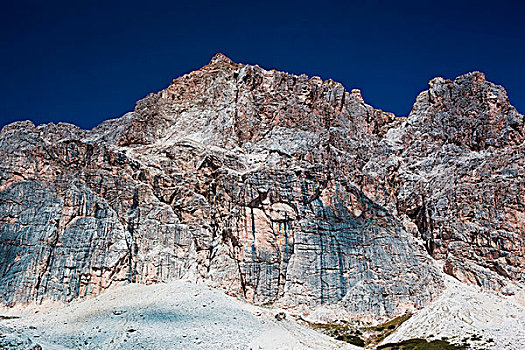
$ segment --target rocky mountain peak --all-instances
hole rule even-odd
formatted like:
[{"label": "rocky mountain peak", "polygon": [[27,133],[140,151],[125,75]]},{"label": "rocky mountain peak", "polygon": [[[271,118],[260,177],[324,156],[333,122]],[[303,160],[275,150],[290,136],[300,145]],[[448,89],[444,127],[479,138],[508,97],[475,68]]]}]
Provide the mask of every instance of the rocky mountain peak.
[{"label": "rocky mountain peak", "polygon": [[12,124],[0,132],[0,301],[9,305],[35,300],[69,300],[96,295],[110,288],[130,282],[151,283],[184,278],[206,282],[255,303],[273,303],[298,312],[322,310],[333,317],[381,319],[424,307],[443,291],[443,270],[458,279],[498,291],[524,280],[525,244],[523,199],[525,195],[523,117],[509,103],[503,88],[485,81],[482,73],[474,72],[450,81],[438,78],[431,81],[429,90],[420,93],[409,118],[400,118],[364,103],[360,90],[349,90],[334,81],[235,63],[220,53],[204,68],[176,78],[168,87],[139,101],[134,111],[87,131],[68,124],[48,124],[28,129],[29,123]]},{"label": "rocky mountain peak", "polygon": [[219,52],[213,56],[209,63],[209,65],[214,65],[223,63],[224,64],[235,65],[235,62],[228,57],[222,53]]},{"label": "rocky mountain peak", "polygon": [[[471,72],[458,77],[454,81],[436,78],[429,82],[430,89],[421,93],[418,97],[411,113],[412,125],[417,126],[418,132],[425,131],[434,135],[433,138],[443,140],[448,143],[453,143],[457,146],[479,151],[488,147],[500,147],[520,144],[524,141],[525,127],[523,116],[512,106],[503,87],[486,81],[485,74],[480,72]],[[410,137],[419,138],[419,134]]]}]

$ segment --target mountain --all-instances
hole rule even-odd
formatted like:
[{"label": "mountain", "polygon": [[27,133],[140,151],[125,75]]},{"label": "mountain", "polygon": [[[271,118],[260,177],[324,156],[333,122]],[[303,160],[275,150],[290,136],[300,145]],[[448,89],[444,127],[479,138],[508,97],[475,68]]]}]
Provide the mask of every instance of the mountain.
[{"label": "mountain", "polygon": [[444,293],[446,273],[463,282],[506,295],[518,293],[525,279],[525,118],[510,105],[504,88],[486,81],[483,72],[468,73],[451,81],[436,77],[418,97],[408,117],[399,117],[366,104],[358,90],[347,91],[340,83],[315,77],[299,76],[235,62],[218,53],[207,66],[175,79],[167,88],[138,101],[134,111],[86,131],[67,123],[34,126],[29,120],[4,126],[0,134],[0,301],[6,306],[94,297],[108,290],[129,283],[151,284],[177,279],[197,280],[253,303],[286,308],[296,313],[311,313],[325,319],[384,320],[423,308]]}]

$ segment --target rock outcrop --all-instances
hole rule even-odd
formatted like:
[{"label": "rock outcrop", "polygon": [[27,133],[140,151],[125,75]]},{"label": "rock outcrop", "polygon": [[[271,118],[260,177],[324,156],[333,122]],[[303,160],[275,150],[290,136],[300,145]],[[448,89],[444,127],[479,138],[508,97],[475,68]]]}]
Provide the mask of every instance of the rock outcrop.
[{"label": "rock outcrop", "polygon": [[[390,130],[385,140],[393,151],[391,163],[395,163],[396,170],[392,171],[382,161],[372,162],[366,173],[374,175],[372,191],[364,191],[370,198],[390,208],[393,213],[414,227],[413,234],[423,239],[429,253],[437,259],[446,261],[444,271],[462,281],[476,284],[498,291],[505,288],[508,279],[524,281],[525,251],[525,137],[524,118],[510,105],[505,91],[502,87],[486,82],[484,74],[476,72],[459,77],[453,82],[438,78],[431,80],[429,90],[421,93],[418,97],[410,115],[402,127]],[[387,198],[381,195],[373,195],[385,188],[393,188],[394,196]]]},{"label": "rock outcrop", "polygon": [[482,73],[469,73],[452,82],[437,78],[430,82],[430,90],[420,93],[409,118],[400,118],[367,105],[358,90],[347,91],[338,83],[235,63],[219,53],[204,67],[174,80],[169,87],[138,102],[135,111],[86,131],[69,124],[35,126],[30,122],[16,122],[3,128],[0,137],[0,298],[5,305],[48,299],[64,300],[97,295],[109,288],[130,282],[153,283],[181,278],[201,279],[255,303],[274,303],[298,310],[312,310],[321,306],[342,310],[348,316],[380,318],[420,308],[436,298],[443,288],[443,278],[433,258],[445,261],[444,270],[461,280],[500,290],[511,281],[523,281],[525,244],[524,119],[510,104],[503,89],[486,81]]}]

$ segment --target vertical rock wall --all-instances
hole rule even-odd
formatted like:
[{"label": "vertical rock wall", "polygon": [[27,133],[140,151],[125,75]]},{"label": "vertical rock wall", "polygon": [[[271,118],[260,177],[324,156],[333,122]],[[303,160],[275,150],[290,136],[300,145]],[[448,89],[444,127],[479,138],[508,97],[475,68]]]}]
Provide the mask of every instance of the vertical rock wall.
[{"label": "vertical rock wall", "polygon": [[138,102],[135,111],[87,131],[68,124],[34,126],[30,121],[7,125],[0,134],[0,298],[5,305],[44,299],[66,300],[95,295],[111,287],[129,282],[154,283],[176,278],[200,279],[256,303],[274,303],[301,310],[327,306],[343,310],[349,316],[390,316],[427,305],[443,288],[442,276],[431,257],[445,260],[445,271],[457,278],[499,290],[511,280],[523,280],[523,118],[510,105],[502,88],[486,82],[479,72],[462,76],[455,81],[433,80],[429,91],[421,93],[408,120],[367,106],[358,90],[346,91],[342,85],[316,77],[298,76],[236,63],[219,54],[204,68],[175,79],[169,87]]}]

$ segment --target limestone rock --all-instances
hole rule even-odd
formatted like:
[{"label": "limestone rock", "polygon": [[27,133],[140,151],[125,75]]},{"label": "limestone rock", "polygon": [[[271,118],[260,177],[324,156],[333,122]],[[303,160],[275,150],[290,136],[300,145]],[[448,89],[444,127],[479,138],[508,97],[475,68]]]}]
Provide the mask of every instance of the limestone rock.
[{"label": "limestone rock", "polygon": [[93,296],[115,286],[131,282],[147,284],[182,278],[201,280],[251,302],[278,304],[300,312],[330,306],[344,311],[348,317],[388,317],[425,306],[442,292],[444,280],[432,257],[446,261],[445,271],[463,280],[499,290],[509,280],[523,281],[524,235],[523,117],[510,105],[503,89],[485,81],[482,73],[470,73],[453,81],[432,80],[430,90],[420,94],[410,116],[406,120],[367,105],[358,90],[347,91],[341,84],[237,63],[218,53],[205,67],[175,79],[167,88],[138,102],[134,111],[87,131],[68,124],[34,126],[31,122],[17,122],[3,128],[0,137],[0,300],[6,305],[47,299],[64,300]]}]

